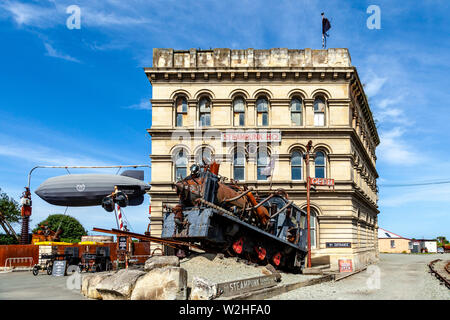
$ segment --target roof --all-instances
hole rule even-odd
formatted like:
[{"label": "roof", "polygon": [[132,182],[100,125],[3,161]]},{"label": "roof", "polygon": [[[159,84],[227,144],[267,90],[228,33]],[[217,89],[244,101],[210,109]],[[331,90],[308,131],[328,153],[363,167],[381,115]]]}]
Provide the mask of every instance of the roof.
[{"label": "roof", "polygon": [[378,239],[401,239],[410,240],[410,239],[403,237],[387,230],[380,228],[378,228]]}]

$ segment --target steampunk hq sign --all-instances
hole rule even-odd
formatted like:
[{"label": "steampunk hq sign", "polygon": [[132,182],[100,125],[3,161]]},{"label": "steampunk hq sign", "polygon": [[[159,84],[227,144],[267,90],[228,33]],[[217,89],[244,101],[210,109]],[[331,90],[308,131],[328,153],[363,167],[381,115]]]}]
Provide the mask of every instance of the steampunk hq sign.
[{"label": "steampunk hq sign", "polygon": [[224,142],[281,142],[281,134],[280,130],[249,130],[245,131],[241,130],[236,131],[234,130],[228,130],[221,133],[221,141]]}]

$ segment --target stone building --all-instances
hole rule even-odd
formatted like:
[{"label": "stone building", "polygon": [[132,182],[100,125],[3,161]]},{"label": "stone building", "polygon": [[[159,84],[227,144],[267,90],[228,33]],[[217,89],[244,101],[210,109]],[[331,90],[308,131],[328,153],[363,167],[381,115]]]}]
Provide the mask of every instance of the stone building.
[{"label": "stone building", "polygon": [[[354,268],[377,259],[377,177],[375,150],[380,141],[368,102],[356,69],[352,64],[348,50],[339,48],[323,50],[274,48],[266,50],[245,49],[241,50],[222,49],[196,50],[153,49],[153,67],[144,69],[152,87],[152,125],[148,132],[152,138],[152,188],[150,194],[152,198],[151,234],[156,236],[160,235],[162,224],[162,206],[177,201],[172,185],[177,177],[189,174],[189,166],[201,159],[215,158],[221,162],[220,175],[237,180],[262,193],[281,188],[285,189],[298,206],[306,208],[305,160],[304,156],[309,139],[313,142],[310,176],[334,179],[335,187],[319,186],[311,194],[312,257],[328,256],[335,267],[338,259],[353,259]],[[272,176],[268,179],[263,170],[272,158],[276,159]]]}]

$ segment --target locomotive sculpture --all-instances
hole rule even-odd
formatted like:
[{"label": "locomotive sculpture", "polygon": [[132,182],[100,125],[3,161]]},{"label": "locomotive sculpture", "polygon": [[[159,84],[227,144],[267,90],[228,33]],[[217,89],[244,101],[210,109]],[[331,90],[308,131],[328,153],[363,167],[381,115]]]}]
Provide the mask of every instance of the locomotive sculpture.
[{"label": "locomotive sculpture", "polygon": [[302,270],[307,252],[306,212],[299,208],[290,201],[286,192],[281,189],[259,195],[250,188],[243,186],[232,180],[227,183],[227,178],[218,175],[220,163],[214,162],[207,165],[192,165],[190,175],[176,182],[175,187],[179,200],[179,204],[171,208],[165,207],[162,235],[164,239],[177,239],[192,243],[198,243],[206,251],[222,252],[230,256],[237,256],[255,263],[265,264],[270,263],[277,268],[298,272]]}]

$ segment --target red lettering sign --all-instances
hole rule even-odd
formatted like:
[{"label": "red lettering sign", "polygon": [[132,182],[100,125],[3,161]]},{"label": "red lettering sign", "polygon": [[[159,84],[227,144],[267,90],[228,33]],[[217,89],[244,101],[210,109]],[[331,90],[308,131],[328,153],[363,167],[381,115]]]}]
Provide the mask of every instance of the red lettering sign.
[{"label": "red lettering sign", "polygon": [[341,272],[351,272],[353,271],[352,264],[352,259],[340,259],[338,260],[339,270]]},{"label": "red lettering sign", "polygon": [[334,179],[316,178],[310,178],[310,183],[313,185],[319,185],[330,186],[334,186]]},{"label": "red lettering sign", "polygon": [[278,130],[272,130],[269,132],[222,132],[221,137],[222,142],[281,142],[281,132]]}]

